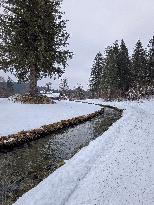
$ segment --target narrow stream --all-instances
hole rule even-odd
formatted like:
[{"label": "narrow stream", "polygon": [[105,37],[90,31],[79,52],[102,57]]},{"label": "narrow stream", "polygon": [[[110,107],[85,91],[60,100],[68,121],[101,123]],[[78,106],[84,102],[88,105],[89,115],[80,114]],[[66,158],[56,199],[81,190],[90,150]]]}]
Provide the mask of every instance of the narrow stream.
[{"label": "narrow stream", "polygon": [[89,142],[95,139],[99,136],[105,131],[116,121],[121,117],[121,113],[113,109],[105,108],[104,114],[92,120],[74,127],[66,129],[62,131],[30,143],[26,144],[19,148],[15,148],[13,151],[5,153],[0,153],[0,205],[10,205],[18,199],[24,193],[36,186],[36,185],[59,167],[64,164],[64,160],[68,160],[83,147],[89,144]]}]

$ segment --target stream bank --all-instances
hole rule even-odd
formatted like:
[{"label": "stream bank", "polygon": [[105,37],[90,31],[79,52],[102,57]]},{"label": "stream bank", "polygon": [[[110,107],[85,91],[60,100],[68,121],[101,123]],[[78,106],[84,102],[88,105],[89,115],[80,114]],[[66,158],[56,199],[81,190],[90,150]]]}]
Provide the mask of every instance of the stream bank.
[{"label": "stream bank", "polygon": [[121,117],[121,111],[110,108],[105,107],[102,114],[82,124],[74,125],[70,128],[61,129],[61,131],[56,132],[43,138],[41,138],[36,141],[31,141],[22,145],[23,146],[13,148],[11,152],[2,153],[0,156],[0,174],[1,182],[0,199],[1,199],[0,203],[4,205],[10,205],[26,192],[35,186],[59,167],[64,164],[64,160],[68,160],[83,147],[89,145],[90,141],[94,140],[101,135],[116,121]]}]

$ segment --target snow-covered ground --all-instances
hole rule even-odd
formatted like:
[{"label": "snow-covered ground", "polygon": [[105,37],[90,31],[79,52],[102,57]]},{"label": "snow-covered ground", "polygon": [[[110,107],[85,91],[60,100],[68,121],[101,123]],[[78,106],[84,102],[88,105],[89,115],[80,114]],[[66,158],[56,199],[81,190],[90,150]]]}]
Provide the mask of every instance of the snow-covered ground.
[{"label": "snow-covered ground", "polygon": [[96,106],[79,103],[72,102],[68,101],[58,101],[57,104],[43,105],[29,105],[17,103],[13,103],[11,102],[7,99],[0,99],[0,136],[6,136],[10,134],[15,134],[20,131],[24,130],[28,130],[36,128],[39,128],[44,125],[50,124],[61,121],[62,120],[71,119],[71,118],[89,114],[101,109],[100,106]]},{"label": "snow-covered ground", "polygon": [[95,205],[154,205],[154,100],[137,103],[137,102],[102,103],[116,106],[125,109],[122,118],[111,126],[109,130],[105,132],[102,136],[91,142],[88,146],[84,148],[71,159],[63,166],[57,170],[32,190],[23,195],[14,205]]}]

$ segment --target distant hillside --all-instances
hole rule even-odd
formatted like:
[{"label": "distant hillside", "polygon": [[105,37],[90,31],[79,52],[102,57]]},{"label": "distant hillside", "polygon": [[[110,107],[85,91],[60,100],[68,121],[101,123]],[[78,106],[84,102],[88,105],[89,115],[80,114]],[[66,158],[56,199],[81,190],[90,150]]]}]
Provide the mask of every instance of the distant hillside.
[{"label": "distant hillside", "polygon": [[29,91],[29,84],[23,83],[11,82],[11,84],[8,84],[8,82],[0,82],[0,98],[3,98],[8,97],[14,94],[23,94]]},{"label": "distant hillside", "polygon": [[27,83],[21,83],[13,82],[13,86],[14,92],[19,94],[23,94],[29,91],[29,84]]}]

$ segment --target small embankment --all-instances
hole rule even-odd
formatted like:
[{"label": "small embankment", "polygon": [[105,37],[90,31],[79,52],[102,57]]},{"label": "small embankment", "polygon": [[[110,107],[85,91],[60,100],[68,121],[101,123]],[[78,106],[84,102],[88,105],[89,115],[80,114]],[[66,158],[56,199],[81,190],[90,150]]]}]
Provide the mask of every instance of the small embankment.
[{"label": "small embankment", "polygon": [[25,143],[39,139],[49,135],[66,128],[72,127],[72,126],[80,124],[99,116],[103,114],[104,112],[104,108],[101,108],[100,110],[90,114],[72,118],[73,119],[63,120],[59,122],[43,126],[38,129],[34,129],[27,131],[23,131],[19,132],[16,134],[12,134],[8,136],[2,136],[0,139],[0,152],[8,151],[15,147],[22,145]]},{"label": "small embankment", "polygon": [[[72,121],[62,121],[62,124],[59,124],[59,127],[55,126],[56,131],[39,139],[36,141],[31,140],[31,142],[26,143],[21,146],[11,149],[12,144],[7,147],[9,149],[3,149],[4,153],[0,153],[0,175],[2,186],[2,190],[0,190],[0,196],[2,196],[2,205],[10,205],[14,202],[25,193],[36,186],[40,182],[47,177],[57,169],[64,164],[65,160],[69,160],[80,150],[84,147],[89,145],[90,142],[93,141],[104,133],[109,129],[111,125],[121,118],[121,112],[115,110],[110,108],[105,108],[103,107],[101,111],[82,117],[76,118]],[[61,127],[65,125],[68,128],[63,129]],[[48,134],[51,130],[50,126],[46,128],[49,129]],[[85,117],[88,120],[84,123]],[[102,108],[97,106],[100,110]]]}]

